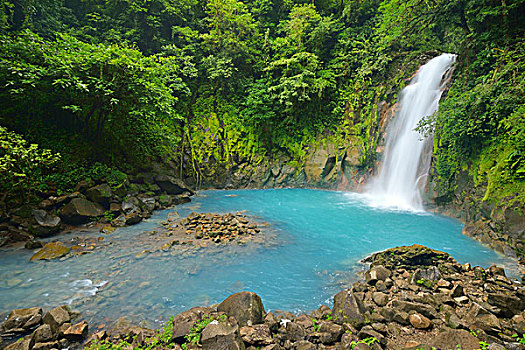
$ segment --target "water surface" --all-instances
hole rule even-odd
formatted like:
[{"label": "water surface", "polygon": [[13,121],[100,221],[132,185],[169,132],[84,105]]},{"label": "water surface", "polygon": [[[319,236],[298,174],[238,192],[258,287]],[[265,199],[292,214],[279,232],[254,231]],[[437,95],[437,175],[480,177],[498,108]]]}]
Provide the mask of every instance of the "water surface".
[{"label": "water surface", "polygon": [[[249,244],[199,248],[177,247],[167,252],[155,250],[159,247],[148,243],[147,236],[172,210],[159,211],[151,218],[137,225],[116,230],[113,234],[105,235],[88,230],[50,238],[67,241],[76,236],[105,236],[100,246],[91,253],[58,261],[30,263],[31,251],[13,248],[0,250],[0,313],[14,308],[36,306],[50,307],[68,303],[81,312],[88,321],[106,324],[120,316],[131,315],[134,322],[144,320],[153,327],[170,316],[194,306],[218,303],[232,293],[244,290],[254,291],[261,296],[266,309],[281,309],[296,312],[310,311],[324,304],[331,305],[333,295],[356,279],[355,273],[363,268],[359,261],[370,254],[390,247],[417,243],[448,252],[461,263],[467,262],[485,267],[495,263],[501,265],[512,264],[489,249],[461,234],[462,225],[456,220],[432,214],[382,210],[368,207],[361,195],[351,193],[300,189],[280,189],[274,190],[203,191],[192,202],[175,208],[183,218],[192,211],[225,213],[243,210],[257,221],[270,223],[270,228],[260,233],[268,235],[268,243],[263,245]],[[139,258],[135,256],[146,249],[153,251]]]}]

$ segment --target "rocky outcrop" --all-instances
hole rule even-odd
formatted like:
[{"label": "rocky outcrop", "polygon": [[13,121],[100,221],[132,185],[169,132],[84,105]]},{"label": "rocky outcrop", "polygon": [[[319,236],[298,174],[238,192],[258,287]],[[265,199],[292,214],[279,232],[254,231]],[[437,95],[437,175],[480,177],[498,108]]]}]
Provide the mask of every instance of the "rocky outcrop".
[{"label": "rocky outcrop", "polygon": [[104,210],[101,206],[86,199],[82,198],[74,198],[66,205],[60,210],[60,214],[65,223],[76,225],[86,223],[104,215]]},{"label": "rocky outcrop", "polygon": [[73,312],[66,306],[60,306],[46,312],[42,317],[42,308],[19,309],[11,311],[7,319],[0,328],[1,332],[0,343],[0,347],[9,350],[45,350],[71,348],[77,348],[86,337],[88,333],[88,325],[86,321],[74,324],[73,319],[79,315]]},{"label": "rocky outcrop", "polygon": [[218,305],[217,310],[235,318],[240,326],[250,326],[262,323],[265,312],[261,299],[257,294],[250,292],[240,292],[230,296],[220,304]]}]

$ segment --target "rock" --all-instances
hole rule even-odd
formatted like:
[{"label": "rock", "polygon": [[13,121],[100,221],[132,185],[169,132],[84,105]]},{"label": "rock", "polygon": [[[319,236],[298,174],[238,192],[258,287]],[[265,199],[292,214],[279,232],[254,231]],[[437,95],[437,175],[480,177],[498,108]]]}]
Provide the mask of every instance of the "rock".
[{"label": "rock", "polygon": [[[436,281],[440,279],[441,278],[441,274],[437,267],[433,266],[430,267],[426,269],[418,269],[413,273],[411,278],[410,281],[411,284],[422,284],[426,286],[424,282],[427,281]],[[423,280],[423,283],[419,282]]]},{"label": "rock", "polygon": [[470,332],[466,330],[445,330],[432,339],[428,344],[438,349],[456,349],[460,348],[462,350],[475,350],[480,348],[479,339],[470,334]]},{"label": "rock", "polygon": [[201,338],[202,350],[245,350],[244,344],[240,338],[238,332],[238,327],[225,322],[210,322],[202,331]]},{"label": "rock", "polygon": [[366,282],[372,285],[373,285],[379,280],[383,281],[390,277],[392,272],[384,267],[385,266],[380,265],[376,265],[378,266],[374,266],[368,270],[365,274],[365,278]]},{"label": "rock", "polygon": [[269,326],[266,324],[255,324],[257,325],[241,327],[240,331],[240,335],[242,339],[245,343],[251,344],[256,346],[260,346],[269,345],[273,343],[272,335]]},{"label": "rock", "polygon": [[451,298],[455,298],[459,297],[464,296],[464,290],[462,285],[461,284],[457,284],[455,285],[454,286],[452,290],[451,297]]},{"label": "rock", "polygon": [[4,332],[13,329],[20,329],[28,330],[37,326],[40,322],[42,318],[42,309],[38,307],[32,307],[34,308],[15,309],[10,312],[5,322],[3,323],[2,328]]},{"label": "rock", "polygon": [[39,209],[37,210],[32,210],[32,215],[37,224],[32,226],[32,232],[37,236],[41,237],[45,237],[57,232],[60,231],[62,224],[60,217],[50,214],[44,210]]},{"label": "rock", "polygon": [[117,216],[120,214],[121,209],[121,205],[118,203],[110,203],[109,210],[112,215]]},{"label": "rock", "polygon": [[373,254],[373,255],[365,259],[364,261],[372,263],[372,266],[381,265],[388,269],[408,267],[426,267],[434,265],[435,261],[448,259],[449,255],[447,253],[431,249],[421,245],[415,244],[411,246],[403,246],[389,249],[385,251]]},{"label": "rock", "polygon": [[94,184],[93,180],[89,179],[85,180],[83,180],[79,182],[76,186],[74,191],[77,192],[84,192],[89,188],[93,186]]},{"label": "rock", "polygon": [[497,317],[477,303],[473,302],[465,318],[467,322],[470,329],[480,329],[490,334],[498,334],[501,330],[501,325]]},{"label": "rock", "polygon": [[178,205],[191,202],[191,200],[190,196],[186,195],[182,194],[184,195],[177,195],[172,197],[172,205]]},{"label": "rock", "polygon": [[53,340],[53,332],[49,324],[44,324],[37,328],[33,334],[33,336],[35,343],[42,343],[47,342]]},{"label": "rock", "polygon": [[432,306],[424,304],[405,301],[395,300],[392,303],[393,308],[399,311],[410,313],[414,311],[423,315],[429,318],[437,318],[437,312]]},{"label": "rock", "polygon": [[62,348],[60,347],[60,343],[57,341],[50,341],[52,342],[39,343],[35,343],[35,344],[32,349],[33,350],[49,350]]},{"label": "rock", "polygon": [[128,198],[122,202],[121,207],[121,208],[124,213],[124,214],[128,214],[136,212],[140,212],[140,206],[139,208],[140,203],[138,199],[135,197],[130,197]]},{"label": "rock", "polygon": [[88,324],[85,320],[81,322],[76,324],[69,327],[64,333],[64,337],[68,340],[74,342],[79,342],[86,338],[88,334]]},{"label": "rock", "polygon": [[64,305],[65,306],[59,306],[51,310],[44,315],[43,320],[44,323],[49,325],[54,332],[56,332],[62,324],[66,323],[71,321],[71,315],[70,317],[69,307]]},{"label": "rock", "polygon": [[293,350],[316,350],[318,349],[315,345],[310,342],[306,340],[302,340],[297,342],[293,344]]},{"label": "rock", "polygon": [[193,195],[193,191],[189,189],[187,185],[181,180],[172,176],[168,175],[158,175],[155,179],[155,181],[160,188],[168,194],[173,195],[178,195],[188,192]]},{"label": "rock", "polygon": [[306,330],[302,326],[295,322],[285,322],[281,321],[281,325],[278,331],[278,337],[284,341],[290,341],[294,342],[306,339],[307,334]]},{"label": "rock", "polygon": [[355,297],[354,293],[349,289],[337,293],[334,297],[334,305],[332,311],[333,318],[334,322],[341,324],[348,322],[353,326],[359,328],[364,324],[364,318],[362,314],[365,311],[362,303],[359,299]]},{"label": "rock", "polygon": [[138,212],[132,212],[130,213],[125,215],[125,224],[128,225],[133,225],[138,223],[142,221],[142,215]]},{"label": "rock", "polygon": [[319,339],[321,343],[326,344],[332,344],[340,340],[341,336],[343,333],[343,327],[334,323],[325,321],[321,321],[318,332],[319,334]]},{"label": "rock", "polygon": [[498,312],[498,315],[506,318],[511,318],[515,315],[520,313],[525,307],[525,299],[521,299],[516,296],[509,293],[487,293],[487,302],[492,305],[500,309],[500,312]]},{"label": "rock", "polygon": [[51,242],[44,245],[44,247],[34,254],[30,259],[30,261],[39,260],[49,260],[62,257],[69,253],[70,249],[61,242]]},{"label": "rock", "polygon": [[182,344],[186,341],[185,337],[188,333],[191,327],[198,321],[203,318],[205,314],[209,314],[213,311],[207,308],[197,307],[181,313],[175,316],[173,320],[173,325],[172,340],[177,343]]},{"label": "rock", "polygon": [[21,338],[14,343],[6,347],[5,350],[30,350],[32,349],[34,345],[34,341],[32,335],[28,335],[27,337]]},{"label": "rock", "polygon": [[375,292],[372,294],[372,298],[373,300],[377,305],[381,307],[385,306],[388,302],[389,300],[389,296],[386,294],[382,292]]},{"label": "rock", "polygon": [[365,326],[360,330],[358,334],[357,334],[359,339],[375,338],[379,342],[384,345],[386,344],[386,340],[384,336],[378,332],[373,330],[371,326]]},{"label": "rock", "polygon": [[154,197],[149,197],[145,198],[140,198],[140,199],[142,202],[147,211],[152,212],[155,208],[155,206],[156,202]]},{"label": "rock", "polygon": [[106,183],[90,188],[86,191],[86,195],[89,200],[102,206],[105,208],[109,208],[110,203],[112,195],[112,192],[109,184]]},{"label": "rock", "polygon": [[96,218],[104,215],[104,209],[99,205],[82,198],[74,198],[65,206],[60,210],[60,215],[66,223],[77,225],[86,223]]},{"label": "rock", "polygon": [[411,323],[414,328],[421,329],[426,329],[431,327],[432,323],[429,319],[422,315],[417,313],[413,314],[409,314],[409,318],[410,325]]},{"label": "rock", "polygon": [[164,207],[169,207],[172,203],[172,197],[169,195],[161,195],[158,200],[161,207],[166,208]]},{"label": "rock", "polygon": [[217,308],[218,312],[223,312],[230,316],[233,316],[238,322],[239,326],[251,326],[257,324],[263,323],[264,308],[261,299],[257,294],[250,292],[242,292],[231,295],[220,304]]},{"label": "rock", "polygon": [[126,215],[124,214],[122,214],[116,218],[115,219],[111,221],[111,226],[116,227],[124,227],[126,224]]},{"label": "rock", "polygon": [[26,242],[24,246],[25,248],[30,250],[35,249],[41,248],[43,247],[42,242],[33,240],[30,240]]}]

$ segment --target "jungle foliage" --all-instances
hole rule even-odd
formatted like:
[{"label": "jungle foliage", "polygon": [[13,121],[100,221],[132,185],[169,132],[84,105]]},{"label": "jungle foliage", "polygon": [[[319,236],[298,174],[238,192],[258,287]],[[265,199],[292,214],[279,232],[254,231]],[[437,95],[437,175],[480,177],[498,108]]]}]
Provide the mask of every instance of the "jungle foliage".
[{"label": "jungle foliage", "polygon": [[299,164],[304,161],[306,145],[325,137],[344,147],[347,142],[358,142],[364,168],[373,164],[379,134],[378,103],[383,100],[391,101],[421,63],[439,52],[458,53],[458,62],[449,95],[440,112],[426,121],[426,127],[436,127],[436,151],[435,174],[442,196],[455,190],[457,174],[466,167],[478,181],[488,183],[487,198],[501,199],[516,192],[524,182],[523,51],[525,0],[318,0],[314,1],[270,0],[115,0],[0,0],[0,124],[51,150],[62,153],[68,164],[99,162],[128,171],[144,166],[148,159],[175,159],[198,177],[201,168],[212,165],[230,168],[247,161],[254,163],[282,156]]}]

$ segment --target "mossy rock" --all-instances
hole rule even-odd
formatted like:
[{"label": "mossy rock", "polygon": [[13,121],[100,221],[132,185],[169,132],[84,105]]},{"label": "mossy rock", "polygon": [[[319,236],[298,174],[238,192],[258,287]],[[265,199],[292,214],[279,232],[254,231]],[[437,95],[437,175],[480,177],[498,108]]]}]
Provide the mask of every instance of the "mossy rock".
[{"label": "mossy rock", "polygon": [[407,268],[426,267],[434,265],[440,261],[447,260],[450,254],[439,251],[417,244],[414,245],[397,247],[386,250],[382,252],[376,253],[363,260],[365,262],[370,262],[372,266],[382,265],[388,269],[401,268]]},{"label": "mossy rock", "polygon": [[39,260],[49,260],[59,258],[68,254],[70,249],[61,242],[51,242],[46,244],[36,253],[30,258],[30,261]]}]

